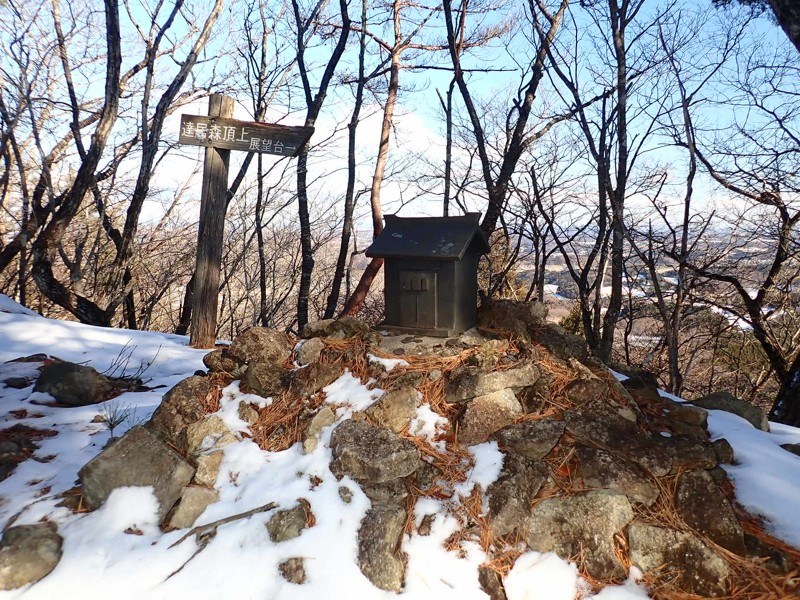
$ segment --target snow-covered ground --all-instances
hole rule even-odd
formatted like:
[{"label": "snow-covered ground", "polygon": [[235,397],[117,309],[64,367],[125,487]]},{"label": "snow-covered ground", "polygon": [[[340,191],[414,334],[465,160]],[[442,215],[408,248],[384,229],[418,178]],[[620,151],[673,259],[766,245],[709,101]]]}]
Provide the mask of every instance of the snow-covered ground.
[{"label": "snow-covered ground", "polygon": [[[43,319],[0,295],[0,362],[41,352],[117,374],[140,371],[152,391],[127,393],[102,404],[80,408],[58,408],[41,405],[49,396],[0,386],[0,429],[18,423],[58,431],[58,435],[41,441],[34,457],[46,461],[26,460],[0,486],[0,525],[34,523],[44,519],[55,522],[64,539],[63,556],[56,569],[38,584],[0,595],[0,599],[103,598],[289,599],[348,598],[460,599],[487,598],[478,585],[477,569],[486,557],[478,545],[466,545],[464,556],[444,550],[443,543],[459,526],[440,501],[421,498],[415,510],[418,519],[431,512],[439,513],[429,536],[406,536],[402,549],[408,556],[405,590],[399,595],[375,589],[357,568],[356,532],[370,502],[353,481],[337,481],[328,468],[330,453],[327,445],[332,429],[355,409],[364,409],[377,395],[347,373],[327,389],[327,402],[336,405],[339,421],[324,431],[317,450],[304,456],[298,444],[281,453],[265,452],[246,439],[225,447],[225,458],[216,486],[221,500],[209,507],[196,524],[207,523],[273,502],[286,509],[295,505],[299,497],[308,500],[317,522],[296,539],[273,544],[264,526],[271,513],[262,513],[218,527],[217,535],[199,552],[194,536],[171,548],[187,531],[162,534],[157,525],[157,502],[149,488],[123,488],[115,491],[103,507],[91,513],[77,514],[58,506],[59,494],[75,486],[78,470],[106,444],[111,432],[92,418],[106,411],[130,409],[128,419],[114,431],[115,436],[150,416],[166,390],[202,366],[203,351],[189,349],[181,336],[98,328]],[[774,425],[772,433],[759,432],[734,415],[711,411],[710,428],[714,436],[730,440],[740,464],[728,468],[741,504],[766,517],[772,534],[800,547],[800,524],[796,518],[796,502],[800,495],[800,458],[783,451],[778,444],[800,442],[800,430]],[[521,556],[504,581],[509,600],[572,600],[586,588],[574,566],[554,555],[529,552]],[[503,458],[494,442],[472,447],[476,465],[459,491],[466,494],[475,483],[486,487],[499,473]],[[592,597],[602,600],[640,600],[649,596],[632,574],[626,585],[606,588]],[[219,416],[239,430],[245,427],[234,410],[243,394],[235,383],[225,389]],[[278,565],[289,557],[303,557],[308,581],[301,585],[289,583],[278,574]],[[422,406],[417,417],[423,430],[434,432],[437,414]],[[12,374],[25,377],[29,364],[0,365],[2,380]],[[343,484],[352,491],[352,500],[346,504],[338,491]],[[27,410],[27,417],[17,418],[11,411]]]}]

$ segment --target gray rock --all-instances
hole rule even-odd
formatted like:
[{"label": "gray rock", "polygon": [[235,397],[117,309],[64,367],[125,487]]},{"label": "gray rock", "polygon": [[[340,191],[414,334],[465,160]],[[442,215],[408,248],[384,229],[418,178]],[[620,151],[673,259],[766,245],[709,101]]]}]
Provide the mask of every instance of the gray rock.
[{"label": "gray rock", "polygon": [[769,431],[769,423],[765,413],[762,409],[736,397],[728,392],[715,392],[693,401],[694,405],[707,409],[721,410],[733,413],[743,418],[752,424],[754,427],[763,431]]},{"label": "gray rock", "polygon": [[610,489],[618,491],[624,494],[633,502],[649,506],[658,498],[659,489],[645,470],[638,465],[616,457],[605,450],[579,445],[575,448],[578,459],[577,474],[587,489]]},{"label": "gray rock", "polygon": [[106,400],[114,389],[113,385],[107,377],[99,373],[93,368],[68,362],[56,362],[43,368],[34,388],[34,392],[48,393],[58,402],[72,406],[81,406],[93,404]]},{"label": "gray rock", "polygon": [[149,423],[150,428],[178,448],[185,449],[185,431],[188,426],[203,419],[205,415],[204,400],[211,390],[211,385],[208,377],[192,376],[183,380],[164,395],[161,403],[154,413]]},{"label": "gray rock", "polygon": [[586,571],[597,579],[606,580],[625,577],[627,573],[614,554],[614,535],[622,530],[633,518],[633,511],[627,497],[623,494],[607,490],[584,492],[570,497],[555,497],[546,499],[537,504],[524,527],[524,537],[530,549],[540,552],[552,551],[567,560],[582,553]]},{"label": "gray rock", "polygon": [[561,326],[549,323],[537,328],[529,330],[532,341],[537,342],[543,345],[555,356],[564,360],[572,358],[583,360],[588,357],[588,352],[585,339],[582,337],[568,332]]},{"label": "gray rock", "polygon": [[508,426],[496,432],[494,436],[502,447],[509,452],[535,459],[543,458],[554,448],[563,434],[565,427],[563,421],[552,419],[527,419]]},{"label": "gray rock", "polygon": [[523,525],[530,514],[530,508],[531,504],[547,477],[547,467],[543,461],[510,454],[505,457],[503,467],[497,480],[490,485],[487,490],[489,508],[488,519],[491,529],[495,535],[504,536]]},{"label": "gray rock", "polygon": [[628,541],[630,560],[646,574],[669,578],[681,591],[707,597],[723,596],[727,594],[727,580],[729,573],[726,562],[693,534],[637,523],[628,527]]},{"label": "gray rock", "polygon": [[289,509],[277,511],[268,521],[266,527],[272,542],[278,543],[299,537],[303,530],[307,527],[310,520],[313,516],[310,509],[310,505],[306,499],[300,499],[297,505]]},{"label": "gray rock", "polygon": [[418,469],[422,464],[418,450],[412,442],[388,430],[376,427],[362,421],[347,420],[336,427],[332,434],[330,444],[333,456],[331,471],[339,478],[346,475],[358,480],[364,480],[374,483],[381,483],[409,475]]},{"label": "gray rock", "polygon": [[704,409],[694,406],[686,404],[678,404],[666,412],[667,416],[671,419],[679,421],[686,424],[700,427],[706,430],[707,426],[708,412]]},{"label": "gray rock", "polygon": [[781,447],[782,448],[788,452],[789,452],[798,456],[800,456],[800,444],[795,443],[797,444],[782,444]]},{"label": "gray rock", "polygon": [[284,332],[262,327],[252,327],[236,337],[232,344],[225,349],[225,356],[235,359],[244,364],[261,363],[281,364],[289,358],[293,348],[290,338]]},{"label": "gray rock", "polygon": [[86,464],[79,472],[84,500],[89,508],[95,509],[103,504],[114,489],[125,486],[151,486],[159,503],[159,522],[163,521],[171,508],[179,498],[184,487],[190,482],[195,471],[181,456],[147,429],[143,427],[134,427],[117,441]]},{"label": "gray rock", "polygon": [[217,479],[222,461],[224,457],[224,452],[220,450],[216,450],[211,452],[205,453],[195,457],[196,471],[193,480],[198,485],[209,487],[215,487]]},{"label": "gray rock", "polygon": [[352,491],[348,487],[344,486],[340,486],[338,489],[338,493],[342,501],[346,504],[350,504],[352,500]]},{"label": "gray rock", "polygon": [[230,443],[238,441],[236,435],[232,433],[226,424],[216,415],[210,415],[202,420],[188,426],[185,431],[185,449],[188,456],[195,456],[213,448],[220,448]]},{"label": "gray rock", "polygon": [[379,589],[398,592],[402,589],[404,581],[405,564],[400,552],[400,545],[406,520],[406,514],[403,506],[393,505],[375,505],[366,513],[358,532],[358,562],[360,570]]},{"label": "gray rock", "polygon": [[611,407],[602,402],[591,402],[574,410],[566,411],[565,418],[566,429],[579,441],[587,445],[601,448],[615,455],[636,463],[658,477],[668,474],[672,467],[672,456],[664,450],[663,437],[654,437],[639,430],[636,424],[626,419]]},{"label": "gray rock", "polygon": [[304,566],[304,559],[301,557],[292,557],[280,563],[278,567],[280,573],[284,579],[291,583],[300,585],[306,582],[306,574]]},{"label": "gray rock", "polygon": [[257,423],[259,419],[259,412],[250,404],[246,402],[240,401],[238,409],[238,417],[251,426]]},{"label": "gray rock", "polygon": [[744,533],[729,502],[724,496],[707,471],[699,470],[683,473],[679,478],[676,490],[675,504],[676,510],[686,524],[700,534],[732,552],[741,556],[745,555]]},{"label": "gray rock", "polygon": [[455,371],[449,376],[445,391],[446,401],[453,403],[462,402],[508,388],[514,390],[534,385],[540,376],[539,370],[533,363],[529,362],[517,367],[498,371],[486,372],[476,367],[466,367]]},{"label": "gray rock", "polygon": [[242,379],[243,383],[248,390],[265,398],[277,396],[288,390],[292,373],[290,370],[273,363],[265,362],[252,362],[249,365]]},{"label": "gray rock", "polygon": [[290,388],[293,393],[301,397],[310,396],[318,392],[338,379],[344,373],[344,368],[338,364],[327,364],[318,362],[293,372]]},{"label": "gray rock", "polygon": [[311,364],[318,361],[325,346],[324,342],[318,338],[313,338],[311,339],[303,340],[297,352],[297,363],[302,366]]},{"label": "gray rock", "polygon": [[182,529],[192,527],[198,518],[206,509],[210,505],[219,500],[219,495],[216,490],[198,486],[189,486],[184,488],[181,494],[180,501],[173,511],[169,519],[169,524],[172,529]]},{"label": "gray rock", "polygon": [[371,340],[376,340],[379,336],[376,332],[372,331],[368,325],[352,317],[344,317],[340,319],[330,319],[307,323],[303,328],[302,334],[304,338],[325,337],[335,339],[344,339],[354,337],[359,337]]},{"label": "gray rock", "polygon": [[459,442],[465,445],[470,445],[482,443],[488,440],[492,434],[514,422],[524,412],[522,406],[511,389],[505,389],[473,398],[467,405],[460,419],[458,436]]},{"label": "gray rock", "polygon": [[364,413],[379,426],[386,428],[398,433],[407,428],[410,422],[416,415],[416,410],[420,403],[418,391],[409,385],[387,393],[368,408]]},{"label": "gray rock", "polygon": [[367,497],[375,504],[393,504],[402,505],[409,494],[403,479],[396,479],[385,482],[376,484],[366,483],[362,483],[361,487]]},{"label": "gray rock", "polygon": [[546,305],[537,301],[525,302],[519,302],[511,300],[497,299],[485,299],[477,311],[477,322],[482,327],[514,331],[517,323],[522,323],[526,329],[540,327],[545,324],[548,312]]},{"label": "gray rock", "polygon": [[62,540],[54,523],[39,523],[31,525],[12,526],[5,530],[0,547],[0,590],[12,590],[41,580],[53,570],[62,556]]},{"label": "gray rock", "polygon": [[487,594],[490,600],[507,600],[507,598],[500,574],[496,571],[482,564],[478,570],[478,578],[481,589]]},{"label": "gray rock", "polygon": [[318,445],[320,432],[325,428],[333,424],[336,419],[335,414],[329,405],[324,405],[311,420],[303,435],[303,450],[306,455],[314,451]]},{"label": "gray rock", "polygon": [[227,355],[223,349],[216,349],[204,355],[203,360],[204,365],[210,371],[220,373],[226,373],[234,377],[240,376],[242,372],[242,363],[234,358]]},{"label": "gray rock", "polygon": [[672,462],[671,473],[677,473],[682,471],[700,469],[712,469],[718,465],[717,455],[712,445],[706,437],[702,440],[694,436],[683,436],[676,435],[667,438],[661,437],[655,438],[656,442],[663,448],[664,455],[670,457]]}]

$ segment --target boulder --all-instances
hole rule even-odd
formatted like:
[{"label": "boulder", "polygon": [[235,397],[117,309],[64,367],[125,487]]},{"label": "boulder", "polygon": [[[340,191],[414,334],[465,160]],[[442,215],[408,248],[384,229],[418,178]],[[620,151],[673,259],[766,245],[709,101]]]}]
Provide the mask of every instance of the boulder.
[{"label": "boulder", "polygon": [[343,317],[340,319],[328,319],[307,323],[303,328],[302,334],[304,339],[322,337],[342,340],[347,338],[358,337],[370,339],[376,339],[378,335],[366,324],[353,317]]},{"label": "boulder", "polygon": [[652,373],[642,370],[637,370],[633,372],[627,371],[628,378],[622,381],[622,385],[634,399],[639,406],[660,405],[664,403],[658,391],[658,381]]},{"label": "boulder", "polygon": [[522,406],[511,389],[504,389],[473,398],[467,405],[460,419],[458,436],[459,442],[465,445],[472,445],[485,442],[498,430],[511,424],[524,412]]},{"label": "boulder", "polygon": [[448,378],[445,390],[446,401],[453,403],[462,402],[508,388],[515,390],[534,385],[539,378],[540,372],[533,363],[529,362],[518,367],[502,370],[486,372],[477,367],[466,367],[453,371]]},{"label": "boulder", "polygon": [[489,600],[507,600],[507,597],[500,574],[495,570],[487,566],[483,565],[478,568],[478,579],[481,588],[489,598]]},{"label": "boulder", "polygon": [[338,379],[344,372],[344,368],[338,364],[328,364],[316,362],[294,372],[289,389],[298,396],[303,397],[310,396],[318,392]]},{"label": "boulder", "polygon": [[318,361],[325,346],[324,342],[319,338],[311,338],[313,339],[302,340],[297,351],[297,364],[303,366],[311,364]]},{"label": "boulder", "polygon": [[219,500],[219,495],[215,490],[199,486],[188,486],[182,491],[178,505],[174,508],[168,520],[170,528],[175,529],[191,528],[206,508]]},{"label": "boulder", "polygon": [[405,564],[400,552],[400,546],[406,521],[406,512],[402,506],[396,504],[382,505],[378,504],[369,509],[362,522],[358,532],[358,565],[363,574],[379,589],[397,592],[401,591],[404,582]]},{"label": "boulder", "polygon": [[216,415],[209,415],[209,416],[187,427],[184,434],[185,440],[184,448],[188,456],[195,456],[213,448],[220,448],[230,443],[238,441],[237,436],[231,432],[227,425]]},{"label": "boulder", "polygon": [[688,593],[708,597],[725,596],[728,588],[727,581],[729,573],[726,562],[695,536],[689,533],[643,524],[635,523],[628,527],[628,541],[630,561],[646,574],[669,578],[677,588]]},{"label": "boulder", "polygon": [[216,450],[214,451],[205,453],[195,457],[194,461],[196,465],[196,471],[193,480],[196,484],[209,487],[214,487],[216,482],[224,454],[223,450]]},{"label": "boulder", "polygon": [[728,392],[714,392],[691,402],[695,405],[706,409],[721,410],[735,414],[750,422],[754,427],[763,431],[769,431],[769,423],[765,412],[760,408],[740,399]]},{"label": "boulder", "polygon": [[518,454],[529,458],[538,459],[545,457],[556,445],[564,432],[565,426],[562,420],[551,419],[527,419],[505,427],[496,432],[494,436],[502,448],[511,453]]},{"label": "boulder", "polygon": [[306,455],[314,451],[318,445],[320,432],[326,427],[330,426],[335,422],[336,418],[335,414],[329,405],[324,405],[311,420],[303,435],[303,450]]},{"label": "boulder", "polygon": [[152,486],[154,494],[159,503],[159,522],[163,521],[172,507],[179,498],[184,487],[190,482],[195,471],[181,456],[146,428],[139,426],[131,429],[115,443],[107,448],[84,466],[79,472],[84,500],[89,508],[96,509],[104,503],[114,489],[125,486]]},{"label": "boulder", "polygon": [[266,526],[270,538],[273,543],[278,543],[299,537],[303,530],[307,527],[313,516],[310,509],[310,505],[306,499],[300,499],[298,504],[291,508],[278,511],[271,516]]},{"label": "boulder", "polygon": [[543,326],[546,322],[548,311],[546,305],[537,301],[523,302],[502,299],[494,300],[485,298],[477,312],[477,323],[482,327],[514,331],[517,322],[521,322],[526,328],[535,328]]},{"label": "boulder", "polygon": [[248,424],[248,426],[254,426],[258,421],[260,416],[258,411],[249,403],[244,401],[240,401],[238,409],[238,417]]},{"label": "boulder", "polygon": [[687,470],[704,469],[712,469],[718,465],[717,455],[712,445],[707,438],[703,439],[692,436],[675,435],[670,437],[658,437],[654,439],[663,449],[663,455],[669,457],[672,464],[670,473],[676,473]]},{"label": "boulder", "polygon": [[108,399],[115,387],[108,378],[90,367],[67,362],[56,362],[43,368],[32,391],[50,394],[57,402],[71,406],[81,406],[94,404]]},{"label": "boulder", "polygon": [[330,442],[333,458],[330,469],[338,478],[349,476],[357,480],[364,480],[373,483],[381,483],[409,475],[418,469],[422,464],[419,451],[412,442],[388,430],[371,425],[363,421],[346,420],[333,431]]},{"label": "boulder", "polygon": [[741,556],[745,555],[744,533],[729,502],[724,496],[708,472],[703,469],[682,473],[678,480],[675,497],[675,507],[682,520],[698,533],[730,551]]},{"label": "boulder", "polygon": [[369,499],[375,504],[403,504],[408,495],[408,491],[403,479],[399,478],[385,482],[379,483],[361,482],[362,490]]},{"label": "boulder", "polygon": [[204,400],[211,391],[211,384],[208,378],[195,375],[180,382],[164,395],[161,403],[154,413],[149,423],[149,428],[163,437],[176,447],[181,448],[185,447],[185,438],[183,434],[188,426],[203,419],[205,415]]},{"label": "boulder", "polygon": [[379,426],[398,433],[406,429],[411,421],[416,415],[416,411],[420,403],[419,394],[415,388],[410,386],[405,386],[387,393],[366,409],[365,414]]},{"label": "boulder", "polygon": [[523,525],[530,514],[530,507],[536,495],[547,478],[547,466],[543,461],[512,454],[505,456],[503,467],[497,480],[490,485],[487,490],[488,503],[489,507],[488,518],[489,524],[494,534],[500,536],[507,535]]},{"label": "boulder", "polygon": [[730,465],[735,464],[735,455],[732,445],[724,438],[719,438],[712,443],[712,447],[717,457],[718,462],[721,464],[728,464]]},{"label": "boulder", "polygon": [[573,358],[579,360],[585,360],[588,356],[588,352],[586,342],[583,337],[567,332],[564,328],[556,324],[549,323],[529,331],[532,341],[542,344],[546,348],[555,356],[563,360],[567,360]]},{"label": "boulder", "polygon": [[556,497],[545,499],[536,505],[524,526],[524,539],[531,549],[538,552],[554,552],[567,561],[581,554],[587,573],[598,579],[605,580],[627,577],[627,572],[616,558],[614,538],[633,518],[633,511],[627,497],[623,494],[609,490],[597,490],[566,497]]},{"label": "boulder", "polygon": [[44,522],[31,525],[12,526],[5,530],[0,546],[0,590],[11,590],[40,581],[54,569],[62,555],[62,538],[57,532],[56,524]]},{"label": "boulder", "polygon": [[242,381],[246,389],[265,398],[277,396],[287,391],[291,380],[292,371],[277,364],[266,362],[254,362],[250,363],[242,379]]},{"label": "boulder", "polygon": [[577,445],[576,450],[578,461],[577,475],[587,489],[611,489],[625,494],[630,501],[649,506],[658,498],[659,488],[645,470],[635,463],[629,462],[619,458],[606,451],[582,445]]},{"label": "boulder", "polygon": [[243,364],[260,363],[283,364],[289,357],[293,349],[293,345],[288,335],[279,331],[262,327],[252,327],[239,335],[224,351],[224,356],[234,359]]},{"label": "boulder", "polygon": [[216,349],[204,355],[203,360],[204,365],[210,372],[226,373],[234,377],[239,377],[243,371],[242,367],[242,363],[226,354],[224,349]]},{"label": "boulder", "polygon": [[668,474],[672,467],[672,456],[664,451],[664,438],[652,436],[639,430],[635,423],[628,420],[604,402],[592,402],[565,413],[566,430],[578,440],[586,445],[602,448],[612,454],[636,463],[658,477]]},{"label": "boulder", "polygon": [[677,404],[667,409],[667,415],[670,419],[684,423],[688,425],[700,427],[704,430],[707,429],[708,412],[704,409],[687,404]]}]

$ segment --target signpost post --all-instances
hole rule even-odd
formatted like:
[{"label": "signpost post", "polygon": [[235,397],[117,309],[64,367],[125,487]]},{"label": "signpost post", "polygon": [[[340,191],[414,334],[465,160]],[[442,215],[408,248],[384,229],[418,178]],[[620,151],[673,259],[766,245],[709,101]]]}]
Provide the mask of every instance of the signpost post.
[{"label": "signpost post", "polygon": [[206,147],[203,178],[193,294],[190,343],[193,348],[212,348],[216,340],[216,330],[224,221],[228,186],[228,164],[231,150],[286,156],[296,156],[313,133],[313,127],[298,127],[233,120],[233,99],[221,94],[212,94],[209,99],[208,116],[182,115],[179,143]]}]

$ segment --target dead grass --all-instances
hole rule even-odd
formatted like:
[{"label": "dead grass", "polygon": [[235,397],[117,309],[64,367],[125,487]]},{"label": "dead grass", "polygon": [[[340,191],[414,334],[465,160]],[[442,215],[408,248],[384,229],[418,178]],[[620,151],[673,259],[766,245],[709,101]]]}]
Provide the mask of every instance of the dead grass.
[{"label": "dead grass", "polygon": [[274,398],[272,403],[258,411],[259,417],[256,423],[251,426],[252,438],[260,448],[269,451],[277,452],[287,449],[297,442],[301,441],[303,432],[307,424],[323,401],[322,394],[309,398],[302,398],[288,392],[286,392]]}]

